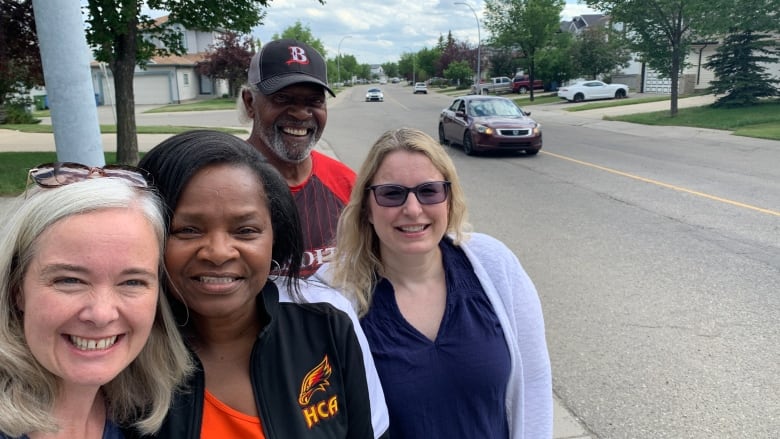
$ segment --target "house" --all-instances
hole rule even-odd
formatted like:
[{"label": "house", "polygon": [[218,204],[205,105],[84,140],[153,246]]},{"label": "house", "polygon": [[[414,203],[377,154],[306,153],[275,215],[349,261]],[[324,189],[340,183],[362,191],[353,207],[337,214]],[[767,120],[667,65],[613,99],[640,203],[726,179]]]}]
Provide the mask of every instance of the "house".
[{"label": "house", "polygon": [[375,78],[381,80],[386,80],[387,78],[385,74],[382,66],[378,64],[373,64],[369,66],[370,70],[370,76],[371,78]]},{"label": "house", "polygon": [[574,17],[571,21],[567,21],[563,22],[561,29],[574,34],[578,34],[588,27],[602,27],[609,24],[609,16],[602,14],[588,14]]},{"label": "house", "polygon": [[[679,93],[688,93],[696,90],[709,88],[711,82],[715,77],[714,72],[705,66],[711,55],[715,54],[720,42],[715,39],[699,41],[692,44],[686,57],[678,88]],[[661,77],[659,73],[649,68],[635,56],[628,66],[621,69],[619,73],[612,75],[613,81],[627,84],[634,90],[646,93],[671,94],[671,79]],[[561,22],[561,30],[578,34],[588,27],[609,25],[609,17],[599,14],[593,14],[575,17],[570,21]],[[780,77],[780,63],[765,64],[767,73],[776,78]],[[616,23],[611,25],[617,29],[622,29],[622,25]]]},{"label": "house", "polygon": [[[227,81],[211,79],[198,73],[196,67],[198,62],[204,60],[205,54],[217,41],[220,31],[198,31],[186,29],[181,24],[173,24],[182,34],[186,53],[180,56],[156,56],[150,59],[145,69],[136,66],[134,78],[135,105],[169,104],[209,96],[220,96],[229,92]],[[108,105],[114,103],[114,89],[113,76],[108,66],[103,63],[91,62],[91,69],[93,85],[98,103]],[[157,24],[167,23],[168,15],[156,19]],[[162,47],[163,42],[153,40],[157,47]]]}]

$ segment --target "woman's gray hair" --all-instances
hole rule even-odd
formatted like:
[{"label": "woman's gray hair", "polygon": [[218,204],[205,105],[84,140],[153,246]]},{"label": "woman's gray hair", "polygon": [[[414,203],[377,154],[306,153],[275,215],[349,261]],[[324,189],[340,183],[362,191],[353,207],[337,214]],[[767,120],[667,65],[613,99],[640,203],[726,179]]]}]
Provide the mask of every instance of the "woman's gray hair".
[{"label": "woman's gray hair", "polygon": [[250,117],[245,104],[243,100],[243,95],[245,91],[252,93],[254,98],[254,93],[260,93],[260,91],[254,86],[248,84],[244,84],[239,91],[238,96],[236,101],[237,113],[238,120],[240,124],[245,125],[249,124],[253,122],[253,118]]},{"label": "woman's gray hair", "polygon": [[[107,209],[130,209],[140,211],[152,226],[159,242],[160,286],[164,283],[163,254],[166,234],[160,198],[153,191],[134,188],[124,180],[111,178],[94,178],[52,189],[32,188],[14,202],[15,211],[6,216],[0,239],[0,390],[0,431],[14,437],[34,431],[53,432],[59,428],[51,413],[58,392],[57,377],[41,366],[32,354],[25,340],[22,313],[17,306],[24,275],[38,248],[38,237],[51,226],[67,217]],[[112,381],[103,386],[109,418],[119,425],[136,427],[143,434],[150,434],[158,430],[168,410],[174,392],[192,370],[191,360],[177,329],[165,296],[158,289],[158,305],[150,337],[138,357]]]}]

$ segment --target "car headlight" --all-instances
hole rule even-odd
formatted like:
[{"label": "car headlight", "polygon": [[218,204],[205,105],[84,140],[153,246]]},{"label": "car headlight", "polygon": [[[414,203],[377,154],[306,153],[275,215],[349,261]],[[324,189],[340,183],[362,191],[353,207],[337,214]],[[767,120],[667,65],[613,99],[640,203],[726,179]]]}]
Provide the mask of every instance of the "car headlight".
[{"label": "car headlight", "polygon": [[494,132],[493,128],[490,127],[482,124],[476,124],[475,123],[474,128],[478,133],[488,135],[492,135]]},{"label": "car headlight", "polygon": [[540,135],[542,131],[542,127],[541,124],[537,124],[533,129],[533,134],[536,135]]}]

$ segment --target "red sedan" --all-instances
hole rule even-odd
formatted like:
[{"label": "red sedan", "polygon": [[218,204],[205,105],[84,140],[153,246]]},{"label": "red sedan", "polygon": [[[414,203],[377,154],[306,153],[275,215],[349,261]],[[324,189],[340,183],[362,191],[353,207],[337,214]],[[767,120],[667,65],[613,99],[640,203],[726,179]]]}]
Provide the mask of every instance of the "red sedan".
[{"label": "red sedan", "polygon": [[484,151],[521,151],[528,155],[535,155],[542,147],[542,136],[541,125],[529,117],[531,112],[525,112],[511,100],[503,97],[474,95],[456,98],[450,106],[441,111],[438,129],[440,144],[460,144],[468,156]]}]

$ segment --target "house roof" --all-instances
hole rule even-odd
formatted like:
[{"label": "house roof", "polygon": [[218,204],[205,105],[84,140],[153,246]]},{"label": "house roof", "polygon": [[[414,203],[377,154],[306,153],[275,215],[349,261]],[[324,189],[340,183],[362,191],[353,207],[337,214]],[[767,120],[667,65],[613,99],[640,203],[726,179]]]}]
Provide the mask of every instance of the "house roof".
[{"label": "house roof", "polygon": [[[159,56],[154,56],[148,61],[148,66],[175,66],[194,67],[198,62],[206,60],[205,59],[206,52],[201,52],[197,53],[193,53],[181,55]],[[93,59],[90,64],[91,67],[95,68],[99,67],[99,63]]]},{"label": "house roof", "polygon": [[199,52],[197,53],[192,53],[180,55],[160,56],[153,56],[149,61],[149,65],[164,65],[187,66],[193,66],[199,62],[205,60],[206,52]]},{"label": "house roof", "polygon": [[609,16],[602,14],[586,14],[584,15],[576,16],[570,21],[562,21],[560,24],[562,30],[575,33],[578,33],[587,28],[606,26],[609,22]]}]

